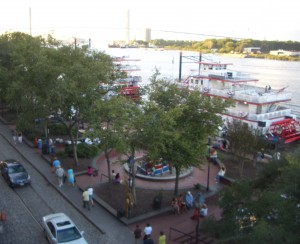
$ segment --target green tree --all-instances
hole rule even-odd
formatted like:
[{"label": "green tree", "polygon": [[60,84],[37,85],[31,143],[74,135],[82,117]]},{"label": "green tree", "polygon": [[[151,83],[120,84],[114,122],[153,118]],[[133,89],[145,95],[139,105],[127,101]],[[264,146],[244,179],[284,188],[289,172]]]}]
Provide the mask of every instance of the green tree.
[{"label": "green tree", "polygon": [[39,37],[34,38],[26,34],[20,33],[13,33],[1,36],[0,44],[8,47],[6,52],[0,53],[4,57],[0,71],[4,74],[1,84],[4,84],[3,88],[6,93],[6,100],[10,107],[16,110],[18,114],[18,119],[17,123],[18,129],[25,131],[33,125],[34,118],[43,118],[47,119],[49,115],[54,114],[67,129],[72,143],[75,162],[78,163],[76,147],[76,143],[78,135],[78,125],[87,117],[90,112],[90,106],[96,99],[101,99],[106,92],[99,87],[99,82],[108,83],[115,75],[114,68],[111,57],[101,52],[90,51],[86,48],[75,48],[63,45],[51,37],[46,40]]},{"label": "green tree", "polygon": [[223,210],[222,220],[215,223],[216,225],[211,226],[221,243],[238,243],[242,242],[247,243],[299,243],[300,237],[298,230],[300,226],[300,178],[299,180],[300,166],[299,161],[300,157],[299,148],[296,153],[290,154],[284,159],[277,161],[273,161],[265,166],[265,168],[256,179],[240,181],[230,187],[224,188],[220,193],[220,205]]},{"label": "green tree", "polygon": [[90,134],[91,138],[100,138],[101,142],[100,147],[104,152],[108,168],[108,176],[110,182],[111,180],[111,172],[110,155],[113,150],[122,151],[120,152],[127,151],[123,148],[126,148],[126,142],[123,137],[124,129],[129,122],[131,114],[133,109],[136,105],[133,101],[122,96],[115,96],[111,98],[103,100],[96,100],[93,104],[91,108],[91,113],[89,119]]},{"label": "green tree", "polygon": [[183,168],[187,168],[191,166],[197,166],[201,165],[206,154],[207,148],[207,137],[214,134],[217,128],[221,123],[221,117],[217,115],[225,110],[226,104],[222,100],[209,98],[196,91],[188,91],[180,89],[176,84],[172,84],[166,80],[162,79],[158,79],[159,74],[155,73],[151,79],[151,83],[148,88],[149,94],[149,100],[145,109],[148,120],[146,124],[145,132],[148,136],[147,140],[149,156],[153,159],[157,159],[161,157],[165,160],[172,164],[176,171],[176,176],[174,194],[177,195],[178,191],[179,176]]},{"label": "green tree", "polygon": [[240,173],[241,178],[242,176],[245,162],[250,160],[256,163],[256,157],[257,151],[265,145],[261,139],[259,131],[255,131],[245,123],[238,120],[234,120],[230,123],[228,123],[228,127],[227,138],[230,143],[230,149],[233,154],[235,159],[237,159]]}]

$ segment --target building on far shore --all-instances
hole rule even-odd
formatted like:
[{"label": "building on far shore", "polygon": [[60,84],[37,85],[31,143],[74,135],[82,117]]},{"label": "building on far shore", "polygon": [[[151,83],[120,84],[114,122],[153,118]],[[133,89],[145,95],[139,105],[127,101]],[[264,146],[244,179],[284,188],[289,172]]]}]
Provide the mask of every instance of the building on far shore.
[{"label": "building on far shore", "polygon": [[243,49],[243,53],[246,54],[260,54],[261,52],[261,48],[259,47],[246,47]]},{"label": "building on far shore", "polygon": [[300,51],[292,51],[286,50],[288,51],[281,49],[277,50],[271,50],[270,53],[271,55],[282,56],[300,56]]}]

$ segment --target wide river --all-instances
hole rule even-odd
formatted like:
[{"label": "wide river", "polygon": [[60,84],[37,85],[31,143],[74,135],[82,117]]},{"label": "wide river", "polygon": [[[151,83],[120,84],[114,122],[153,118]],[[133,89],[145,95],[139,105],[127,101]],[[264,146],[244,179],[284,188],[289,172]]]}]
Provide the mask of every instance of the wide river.
[{"label": "wide river", "polygon": [[[286,87],[286,91],[292,92],[292,99],[291,103],[300,107],[300,62],[283,61],[247,58],[240,58],[225,56],[214,54],[205,54],[202,59],[203,61],[208,60],[225,63],[231,63],[230,69],[242,72],[248,73],[250,76],[259,80],[257,86],[265,87],[266,85],[270,85],[274,89],[278,89]],[[169,79],[178,79],[179,75],[179,63],[180,51],[130,48],[105,48],[107,49],[101,50],[110,55],[119,57],[122,56],[128,56],[129,58],[142,60],[138,64],[141,68],[140,74],[142,77],[144,85],[145,84],[149,83],[149,78],[154,72],[155,66],[159,70],[162,76]],[[191,70],[197,69],[197,65],[191,62],[187,57],[198,57],[200,53],[194,52],[183,51],[182,68],[182,78],[187,77]]]}]

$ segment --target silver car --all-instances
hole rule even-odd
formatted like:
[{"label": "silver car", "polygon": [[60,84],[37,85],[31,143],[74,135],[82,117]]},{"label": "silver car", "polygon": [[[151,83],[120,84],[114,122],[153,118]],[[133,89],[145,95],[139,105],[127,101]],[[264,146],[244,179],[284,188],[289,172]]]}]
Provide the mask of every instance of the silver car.
[{"label": "silver car", "polygon": [[62,213],[54,213],[56,214],[51,214],[43,217],[43,225],[46,236],[50,243],[57,244],[61,243],[68,244],[87,244],[87,243],[83,236],[83,231],[79,231],[75,224],[74,223],[66,214]]}]

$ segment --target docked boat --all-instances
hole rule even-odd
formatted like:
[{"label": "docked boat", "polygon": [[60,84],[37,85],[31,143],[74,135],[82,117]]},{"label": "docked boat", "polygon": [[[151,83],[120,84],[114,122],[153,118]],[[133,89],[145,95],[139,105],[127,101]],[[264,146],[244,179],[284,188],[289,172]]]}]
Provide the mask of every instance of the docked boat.
[{"label": "docked boat", "polygon": [[124,77],[116,79],[110,82],[108,90],[109,89],[115,90],[119,91],[109,95],[120,95],[128,97],[134,100],[139,100],[141,95],[140,88],[140,83],[142,79],[141,75],[139,75],[141,70],[139,65],[137,64],[142,60],[138,59],[132,59],[127,56],[124,56],[120,57],[114,57],[113,60],[115,71],[118,72],[124,73]]},{"label": "docked boat", "polygon": [[287,143],[300,139],[300,126],[296,115],[292,114],[292,109],[286,106],[285,103],[290,102],[292,98],[292,94],[286,91],[286,86],[279,89],[273,89],[269,86],[265,87],[261,87],[257,86],[258,80],[253,78],[249,75],[229,69],[230,63],[221,63],[210,61],[204,61],[200,60],[196,62],[199,66],[196,72],[189,75],[186,79],[180,80],[180,86],[187,89],[198,90],[206,96],[214,97],[222,99],[230,99],[234,101],[235,106],[228,108],[222,116],[224,120],[229,122],[235,119],[242,121],[250,126],[254,129],[259,129],[262,134],[270,136],[270,138],[277,138]]}]

